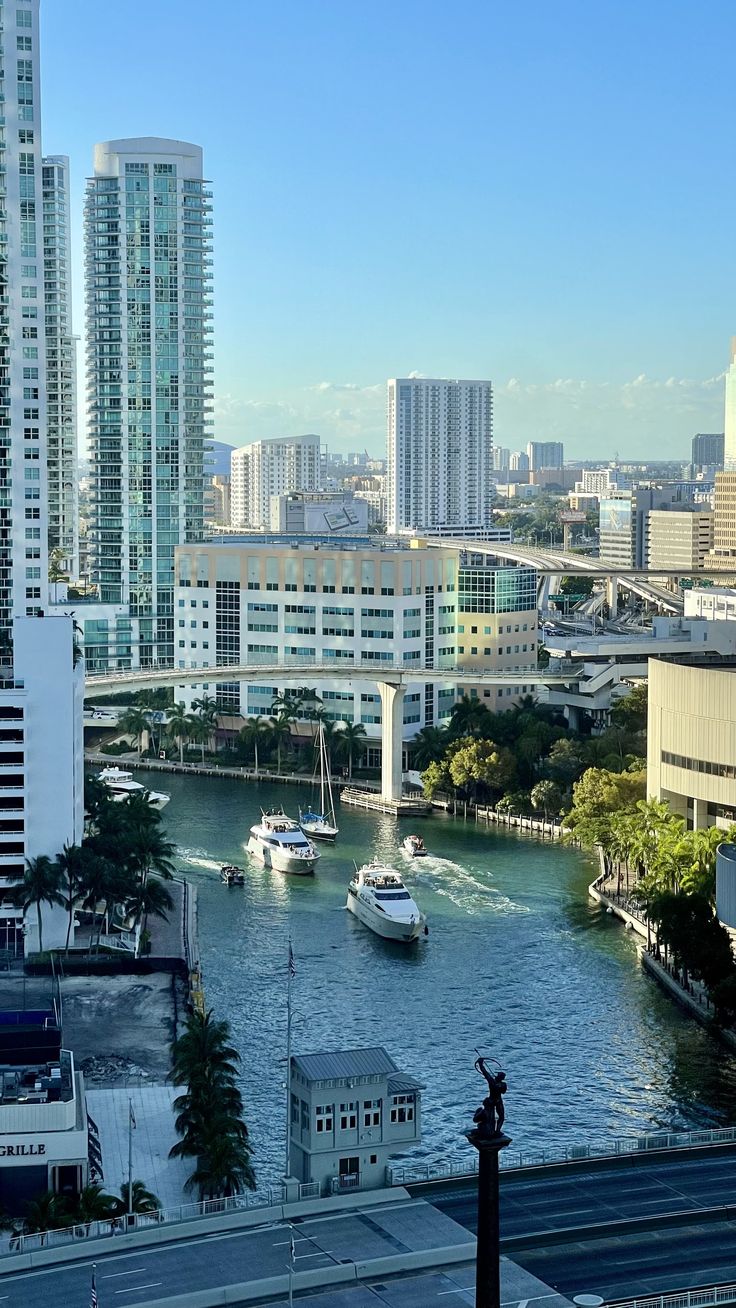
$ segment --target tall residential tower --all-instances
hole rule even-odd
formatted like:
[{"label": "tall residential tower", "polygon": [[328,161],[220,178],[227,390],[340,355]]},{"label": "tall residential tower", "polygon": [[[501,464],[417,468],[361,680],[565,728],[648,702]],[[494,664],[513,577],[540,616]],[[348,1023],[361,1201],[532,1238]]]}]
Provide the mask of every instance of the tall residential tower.
[{"label": "tall residential tower", "polygon": [[319,436],[310,434],[296,437],[264,439],[233,449],[231,456],[231,526],[270,530],[270,497],[297,491],[312,492],[321,489],[321,453]]},{"label": "tall residential tower", "polygon": [[491,525],[493,495],[492,386],[490,381],[463,381],[439,379],[396,378],[388,382],[388,532],[414,530],[457,535],[468,530],[481,532]]},{"label": "tall residential tower", "polygon": [[79,574],[78,498],[77,485],[77,427],[76,340],[72,331],[71,306],[71,258],[69,160],[66,155],[44,157],[42,162],[44,298],[46,355],[48,457],[49,549],[57,552],[60,564],[75,579]]},{"label": "tall residential tower", "polygon": [[211,325],[211,193],[203,177],[202,150],[182,141],[146,137],[108,142],[95,146],[94,175],[88,182],[85,217],[89,424],[92,462],[91,565],[102,603],[129,605],[131,617],[140,620],[140,664],[172,663],[174,643],[174,547],[201,539],[203,528],[206,442],[212,406]]}]

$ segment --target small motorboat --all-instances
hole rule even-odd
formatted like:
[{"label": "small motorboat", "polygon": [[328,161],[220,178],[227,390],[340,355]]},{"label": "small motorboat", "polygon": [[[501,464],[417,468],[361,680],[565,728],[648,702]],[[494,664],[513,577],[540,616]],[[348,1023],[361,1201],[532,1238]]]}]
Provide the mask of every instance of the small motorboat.
[{"label": "small motorboat", "polygon": [[223,883],[229,886],[242,886],[245,882],[245,870],[234,865],[223,865],[220,870],[220,878]]},{"label": "small motorboat", "polygon": [[403,850],[412,858],[426,856],[428,852],[422,838],[417,835],[408,835],[403,842]]}]

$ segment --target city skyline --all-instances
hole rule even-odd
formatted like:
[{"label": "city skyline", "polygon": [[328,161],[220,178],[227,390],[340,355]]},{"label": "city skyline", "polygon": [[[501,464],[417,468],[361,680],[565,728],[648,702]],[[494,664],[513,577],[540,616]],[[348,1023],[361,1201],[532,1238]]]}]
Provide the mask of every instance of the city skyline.
[{"label": "city skyline", "polygon": [[[412,3],[391,14],[389,43],[382,5],[360,20],[326,2],[304,12],[291,2],[277,14],[227,2],[190,43],[201,8],[163,4],[143,11],[151,41],[138,50],[134,3],[129,28],[119,32],[115,14],[79,0],[72,17],[60,6],[44,9],[45,117],[48,148],[72,156],[75,330],[81,331],[81,196],[95,140],[152,133],[194,140],[204,149],[218,198],[215,436],[235,443],[314,430],[333,448],[384,448],[386,380],[393,375],[486,376],[494,380],[497,440],[518,449],[531,440],[564,439],[568,457],[658,456],[687,451],[694,432],[721,429],[728,340],[733,332],[727,196],[727,31],[734,15],[719,4],[693,33],[693,14],[677,6],[663,26],[659,10],[569,8],[565,24],[538,5],[523,15],[495,14],[467,2],[453,31],[422,21]],[[140,72],[133,100],[123,80],[108,77],[111,48],[122,67],[134,53]],[[95,122],[85,103],[69,104],[69,78],[93,92]],[[620,68],[626,67],[627,102],[620,98]],[[471,50],[464,36],[471,21],[475,32]],[[689,186],[681,187],[684,149]],[[184,93],[190,73],[198,94]]]}]

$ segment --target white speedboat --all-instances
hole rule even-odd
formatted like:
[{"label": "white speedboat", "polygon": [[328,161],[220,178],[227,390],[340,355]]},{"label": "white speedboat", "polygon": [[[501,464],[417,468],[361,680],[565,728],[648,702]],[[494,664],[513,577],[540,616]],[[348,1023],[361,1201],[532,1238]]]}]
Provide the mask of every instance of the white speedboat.
[{"label": "white speedboat", "polygon": [[378,935],[390,940],[412,942],[423,934],[427,934],[426,916],[421,912],[396,871],[374,860],[357,870],[349,885],[346,908]]},{"label": "white speedboat", "polygon": [[304,833],[312,839],[334,841],[339,833],[339,829],[336,824],[334,803],[330,778],[330,768],[323,723],[320,723],[318,737],[320,776],[320,800],[318,809],[311,807],[305,811],[299,810],[300,825]]},{"label": "white speedboat", "polygon": [[299,824],[279,810],[269,810],[262,813],[260,822],[251,827],[247,850],[267,867],[286,873],[303,874],[312,873],[320,856],[319,852],[303,832]]},{"label": "white speedboat", "polygon": [[97,778],[104,783],[110,791],[114,802],[121,802],[133,795],[146,795],[151,806],[160,811],[170,802],[170,794],[148,790],[145,786],[134,780],[133,773],[115,766],[111,766],[102,770]]},{"label": "white speedboat", "polygon": [[409,835],[403,842],[403,850],[413,858],[426,856],[428,852],[422,838],[416,835]]},{"label": "white speedboat", "polygon": [[229,886],[243,886],[245,882],[245,870],[234,865],[223,865],[220,870],[220,877],[222,882]]}]

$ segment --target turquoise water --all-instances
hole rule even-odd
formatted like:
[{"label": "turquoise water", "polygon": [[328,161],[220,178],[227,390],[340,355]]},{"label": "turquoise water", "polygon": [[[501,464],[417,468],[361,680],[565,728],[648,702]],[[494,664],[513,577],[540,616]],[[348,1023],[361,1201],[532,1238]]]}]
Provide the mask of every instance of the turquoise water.
[{"label": "turquoise water", "polygon": [[[262,1180],[277,1175],[283,1151],[287,942],[291,933],[297,970],[294,986],[294,1052],[383,1044],[401,1067],[424,1080],[424,1139],[415,1157],[448,1158],[468,1149],[462,1135],[479,1100],[482,1084],[473,1069],[476,1045],[500,1059],[508,1073],[507,1125],[517,1147],[527,1149],[662,1129],[736,1122],[736,1061],[703,1030],[684,1016],[641,971],[632,938],[587,899],[586,886],[596,873],[590,858],[576,851],[443,815],[412,822],[345,808],[338,809],[339,841],[323,849],[315,877],[290,877],[262,869],[244,854],[249,828],[263,807],[282,802],[293,816],[310,794],[304,787],[282,788],[203,778],[157,775],[154,784],[172,794],[163,822],[179,850],[177,866],[198,887],[200,944],[207,1004],[229,1020],[243,1060],[243,1087]],[[354,859],[364,861],[375,853],[395,865],[429,920],[430,936],[409,948],[379,939],[343,909]],[[248,867],[245,888],[228,888],[219,883],[219,866],[228,860]],[[432,856],[413,862],[400,851],[401,839],[416,827]]]}]

